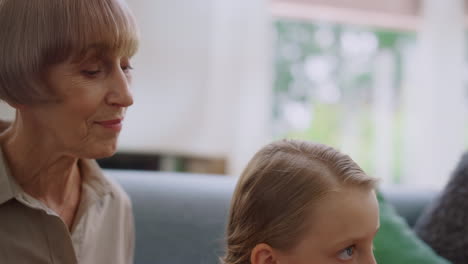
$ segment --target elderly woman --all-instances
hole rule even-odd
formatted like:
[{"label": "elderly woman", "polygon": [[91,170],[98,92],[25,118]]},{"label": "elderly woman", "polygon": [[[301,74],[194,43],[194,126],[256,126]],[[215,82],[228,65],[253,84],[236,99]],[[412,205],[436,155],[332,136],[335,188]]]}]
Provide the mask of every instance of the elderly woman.
[{"label": "elderly woman", "polygon": [[0,263],[77,263],[94,264],[109,263],[116,264],[133,262],[134,236],[133,218],[130,201],[122,189],[104,176],[94,159],[111,156],[116,150],[117,139],[121,130],[127,107],[131,106],[133,101],[129,86],[131,79],[131,57],[136,51],[138,43],[137,29],[133,17],[125,4],[118,0],[0,0],[0,99],[16,109],[16,119],[0,136]]}]

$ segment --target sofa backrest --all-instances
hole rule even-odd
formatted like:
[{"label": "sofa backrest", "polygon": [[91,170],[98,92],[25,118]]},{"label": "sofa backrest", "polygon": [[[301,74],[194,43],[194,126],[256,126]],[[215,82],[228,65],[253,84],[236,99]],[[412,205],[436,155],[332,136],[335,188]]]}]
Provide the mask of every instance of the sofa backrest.
[{"label": "sofa backrest", "polygon": [[168,173],[143,172],[139,171],[106,171],[107,174],[115,178],[124,188],[132,199],[136,230],[136,247],[135,264],[142,264],[214,264],[219,263],[218,259],[222,254],[224,235],[224,229],[230,202],[236,179],[234,177]]},{"label": "sofa backrest", "polygon": [[[232,194],[237,179],[235,177],[157,172],[114,170],[106,170],[105,173],[119,182],[130,196],[132,200],[136,229],[136,247],[135,264],[218,264],[223,252],[224,231]],[[436,195],[432,192],[417,192],[413,190],[383,189],[384,195],[408,221],[411,226],[428,202]]]}]

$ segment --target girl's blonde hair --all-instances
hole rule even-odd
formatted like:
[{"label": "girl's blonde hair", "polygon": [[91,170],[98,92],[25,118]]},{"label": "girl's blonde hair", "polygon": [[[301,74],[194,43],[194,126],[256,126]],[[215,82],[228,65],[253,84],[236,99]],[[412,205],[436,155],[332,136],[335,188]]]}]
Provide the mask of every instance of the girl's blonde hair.
[{"label": "girl's blonde hair", "polygon": [[339,190],[344,187],[351,186],[371,190],[375,188],[376,180],[366,175],[362,169],[348,156],[330,147],[325,145],[295,140],[282,140],[268,145],[262,149],[255,155],[246,168],[240,178],[233,196],[227,228],[227,252],[222,262],[229,264],[250,264],[250,253],[256,245],[263,243],[280,250],[288,250],[292,248],[298,243],[305,228],[306,218],[310,216],[310,207],[329,194]]},{"label": "girl's blonde hair", "polygon": [[44,76],[49,66],[63,62],[71,58],[79,60],[89,48],[94,48],[102,52],[116,53],[123,56],[130,57],[136,52],[138,45],[138,32],[134,18],[123,0],[0,0],[0,99],[14,104],[33,104],[52,100],[54,96],[44,82]]}]

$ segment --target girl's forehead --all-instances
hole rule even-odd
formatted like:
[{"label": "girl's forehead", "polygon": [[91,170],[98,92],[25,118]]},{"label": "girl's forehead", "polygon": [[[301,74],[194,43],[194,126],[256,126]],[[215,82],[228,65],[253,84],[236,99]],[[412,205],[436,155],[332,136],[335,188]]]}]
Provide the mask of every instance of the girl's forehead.
[{"label": "girl's forehead", "polygon": [[360,240],[375,236],[376,231],[379,227],[379,215],[378,202],[374,190],[364,190],[356,188],[349,188],[328,195],[318,204],[312,208],[312,210],[309,220],[310,239],[324,239],[332,244],[344,243],[348,240]]}]

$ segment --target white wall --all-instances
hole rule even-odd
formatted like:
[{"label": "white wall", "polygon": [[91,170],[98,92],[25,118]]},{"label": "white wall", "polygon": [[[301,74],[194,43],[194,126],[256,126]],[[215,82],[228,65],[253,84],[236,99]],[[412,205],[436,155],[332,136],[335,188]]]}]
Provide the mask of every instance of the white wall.
[{"label": "white wall", "polygon": [[120,150],[173,153],[212,157],[223,157],[228,159],[229,173],[238,174],[251,156],[269,137],[268,123],[271,109],[270,104],[272,61],[272,52],[271,26],[268,14],[268,4],[266,0],[215,0],[203,1],[181,0],[127,0],[134,12],[141,28],[141,50],[134,60],[135,70],[134,86],[135,104],[129,111],[125,129],[121,138]]},{"label": "white wall", "polygon": [[[133,89],[136,103],[129,109],[124,131],[121,138],[121,150],[132,151],[165,152],[184,152],[184,146],[200,141],[199,121],[204,119],[203,105],[198,105],[207,97],[206,90],[208,83],[208,73],[210,53],[211,21],[211,1],[170,0],[166,1],[129,0],[128,1],[138,20],[141,31],[141,45],[140,50],[133,62],[135,68]],[[217,149],[194,150],[194,153],[201,152],[214,153],[221,152],[222,147]]]}]

